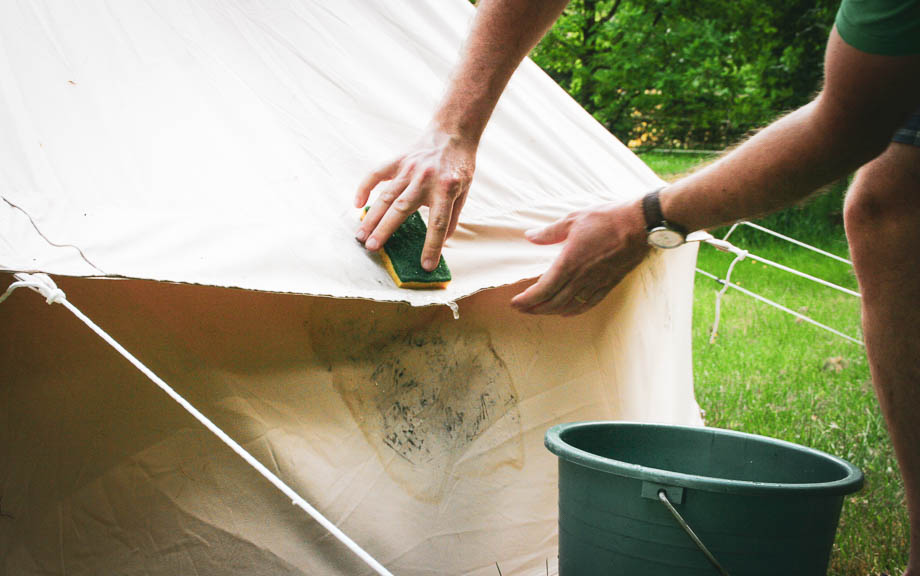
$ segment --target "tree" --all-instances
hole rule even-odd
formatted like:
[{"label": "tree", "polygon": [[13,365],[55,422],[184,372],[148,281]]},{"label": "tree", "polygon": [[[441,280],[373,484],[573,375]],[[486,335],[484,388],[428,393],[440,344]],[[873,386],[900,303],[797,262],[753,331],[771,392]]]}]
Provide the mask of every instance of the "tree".
[{"label": "tree", "polygon": [[813,96],[821,80],[823,49],[837,5],[829,0],[789,0],[778,4],[739,0],[731,3],[713,0],[573,0],[552,30],[533,52],[533,59],[621,140],[642,146],[722,147],[775,117],[780,111],[801,105]]}]

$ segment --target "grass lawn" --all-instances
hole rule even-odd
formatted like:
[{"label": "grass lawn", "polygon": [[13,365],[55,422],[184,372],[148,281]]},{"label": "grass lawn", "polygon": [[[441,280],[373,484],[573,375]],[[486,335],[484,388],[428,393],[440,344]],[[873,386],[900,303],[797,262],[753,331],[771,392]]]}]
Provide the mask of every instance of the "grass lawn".
[{"label": "grass lawn", "polygon": [[[849,460],[864,471],[867,483],[862,491],[846,499],[828,574],[838,576],[889,574],[899,576],[907,563],[908,526],[903,489],[890,441],[874,395],[863,348],[730,289],[723,299],[720,326],[714,345],[709,342],[714,313],[714,297],[720,285],[698,274],[695,283],[693,345],[696,394],[708,425],[765,435],[813,447]],[[735,266],[732,282],[861,339],[859,299],[781,272],[749,258]],[[839,216],[843,185],[804,207],[793,208],[759,222],[763,225],[845,257],[846,244]],[[752,230],[731,235],[734,244],[769,259],[856,290],[856,279],[848,266]],[[642,154],[643,160],[668,180],[710,157],[653,153]],[[701,245],[697,266],[723,278],[732,256]]]}]

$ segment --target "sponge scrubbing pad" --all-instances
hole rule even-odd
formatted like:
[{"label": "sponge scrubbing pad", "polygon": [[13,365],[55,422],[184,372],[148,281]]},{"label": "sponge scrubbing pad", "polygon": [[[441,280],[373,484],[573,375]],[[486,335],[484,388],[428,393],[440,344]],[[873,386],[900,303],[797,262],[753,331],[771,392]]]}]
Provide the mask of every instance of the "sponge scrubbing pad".
[{"label": "sponge scrubbing pad", "polygon": [[[420,262],[427,231],[426,225],[419,213],[415,212],[395,231],[379,253],[385,267],[398,287],[409,289],[445,289],[451,279],[451,273],[442,255],[437,266],[431,273],[422,268]],[[362,213],[362,221],[367,211],[367,207]]]}]

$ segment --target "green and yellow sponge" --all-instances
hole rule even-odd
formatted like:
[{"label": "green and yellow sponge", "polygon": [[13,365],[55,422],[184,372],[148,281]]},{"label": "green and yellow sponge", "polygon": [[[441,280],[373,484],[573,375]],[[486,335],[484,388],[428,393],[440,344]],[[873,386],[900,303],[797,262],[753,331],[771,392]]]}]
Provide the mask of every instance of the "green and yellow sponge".
[{"label": "green and yellow sponge", "polygon": [[[443,256],[441,256],[437,267],[430,272],[423,269],[420,262],[427,231],[427,226],[419,213],[415,212],[397,229],[379,252],[384,266],[399,288],[410,289],[445,289],[451,280],[451,273]],[[361,216],[362,221],[369,207],[366,207]]]}]

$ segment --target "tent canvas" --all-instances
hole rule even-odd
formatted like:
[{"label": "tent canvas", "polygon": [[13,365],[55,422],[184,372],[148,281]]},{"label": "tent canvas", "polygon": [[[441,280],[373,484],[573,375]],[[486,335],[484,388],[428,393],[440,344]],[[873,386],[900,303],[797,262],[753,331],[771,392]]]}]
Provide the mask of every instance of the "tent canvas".
[{"label": "tent canvas", "polygon": [[[560,421],[612,418],[698,424],[690,367],[690,319],[694,247],[651,256],[596,309],[577,319],[524,317],[509,310],[508,299],[547,267],[560,248],[531,246],[521,233],[586,205],[636,198],[660,180],[529,61],[520,66],[482,139],[475,181],[459,229],[444,251],[456,278],[445,292],[396,290],[380,266],[352,238],[357,216],[349,201],[359,178],[385,155],[408,145],[428,119],[463,40],[473,8],[462,0],[407,3],[287,0],[261,4],[234,1],[0,3],[0,269],[49,272],[75,303],[397,574],[495,574],[538,574],[555,561],[555,459],[541,447],[543,430]],[[17,293],[0,307],[0,367],[0,574],[369,573],[357,560],[64,311],[48,307],[35,295]],[[459,303],[459,321],[443,305]]]}]

